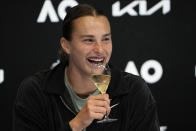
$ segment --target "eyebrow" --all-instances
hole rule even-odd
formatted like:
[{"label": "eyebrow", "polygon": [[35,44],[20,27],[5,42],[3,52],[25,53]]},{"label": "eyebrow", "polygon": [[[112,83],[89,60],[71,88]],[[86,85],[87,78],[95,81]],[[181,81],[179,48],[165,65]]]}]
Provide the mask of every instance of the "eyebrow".
[{"label": "eyebrow", "polygon": [[107,33],[109,34],[102,35],[105,36],[111,36],[111,33]]},{"label": "eyebrow", "polygon": [[[81,38],[86,37],[91,38],[95,36],[93,35],[82,35],[80,36]],[[111,36],[111,33],[107,33],[109,34],[104,34],[103,37],[110,36]]]}]

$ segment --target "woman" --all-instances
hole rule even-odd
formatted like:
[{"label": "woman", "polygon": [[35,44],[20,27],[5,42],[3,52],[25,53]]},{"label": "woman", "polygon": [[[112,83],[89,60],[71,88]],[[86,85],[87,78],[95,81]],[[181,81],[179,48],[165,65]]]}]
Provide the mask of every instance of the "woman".
[{"label": "woman", "polygon": [[[105,66],[109,61],[112,51],[112,43],[110,25],[108,20],[105,16],[90,5],[83,4],[70,8],[63,22],[63,35],[60,41],[61,45],[60,56],[61,63],[54,68],[55,69],[40,72],[24,80],[19,88],[14,108],[14,131],[25,131],[29,130],[36,131],[70,131],[68,130],[79,131],[85,130],[90,131],[106,130],[119,131],[159,131],[159,127],[155,101],[149,89],[145,83],[140,77],[120,71],[120,70],[110,65],[111,71],[111,80],[106,94],[101,94],[91,80],[92,73],[102,74],[103,69],[98,68],[100,65]],[[97,121],[103,119],[104,115],[109,115],[110,118],[118,119],[116,121],[105,123],[97,123]],[[117,105],[111,109],[110,105]]]}]

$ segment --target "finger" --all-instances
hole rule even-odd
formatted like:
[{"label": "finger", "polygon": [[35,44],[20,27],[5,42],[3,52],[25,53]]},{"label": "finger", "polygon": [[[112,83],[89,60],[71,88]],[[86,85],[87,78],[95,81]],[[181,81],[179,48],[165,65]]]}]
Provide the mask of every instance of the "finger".
[{"label": "finger", "polygon": [[[92,100],[88,103],[87,101],[86,105],[89,113],[90,112],[101,113],[105,115],[109,115],[109,114],[111,110],[110,105],[105,101],[96,100]],[[89,104],[90,103],[92,104]]]},{"label": "finger", "polygon": [[[110,106],[106,105],[103,104],[103,106],[99,106],[90,104],[87,103],[85,106],[88,113],[94,112],[95,113],[99,113],[106,114],[107,110],[109,110]],[[102,101],[101,103],[103,103]],[[105,101],[105,103],[106,103],[106,102]]]},{"label": "finger", "polygon": [[99,95],[91,96],[87,99],[101,100],[104,100],[105,98],[103,94],[97,94]]},{"label": "finger", "polygon": [[109,99],[109,95],[107,94],[97,94],[99,95],[91,96],[90,95],[89,99],[101,99],[99,100]]},{"label": "finger", "polygon": [[105,99],[104,100],[108,102],[109,106],[110,105],[110,101],[109,96],[108,94],[103,94],[103,95]]},{"label": "finger", "polygon": [[106,115],[109,115],[111,111],[111,108],[109,106],[106,110]]},{"label": "finger", "polygon": [[104,100],[107,101],[108,101],[109,104],[110,102],[109,95],[107,94],[102,94]]},{"label": "finger", "polygon": [[100,94],[98,95],[92,96],[87,99],[90,100],[98,100],[107,101],[107,102],[110,106],[110,102],[109,95],[107,94]]},{"label": "finger", "polygon": [[104,114],[100,113],[99,113],[92,113],[91,117],[95,119],[101,120],[102,118],[103,120]]},{"label": "finger", "polygon": [[100,113],[104,115],[106,115],[107,111],[107,108],[103,107],[96,106],[92,106],[90,111],[96,113]]},{"label": "finger", "polygon": [[102,94],[105,98],[109,99],[109,94]]},{"label": "finger", "polygon": [[87,101],[88,104],[94,106],[98,106],[107,108],[111,106],[110,105],[107,101],[101,100],[91,100]]}]

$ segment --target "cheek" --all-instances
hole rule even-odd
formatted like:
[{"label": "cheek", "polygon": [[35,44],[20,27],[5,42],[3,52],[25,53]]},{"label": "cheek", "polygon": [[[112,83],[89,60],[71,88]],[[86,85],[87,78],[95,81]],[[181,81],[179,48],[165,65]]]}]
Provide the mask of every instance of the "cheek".
[{"label": "cheek", "polygon": [[112,52],[112,44],[110,45],[108,45],[106,49],[107,49],[106,51],[107,57],[107,61],[106,59],[107,63],[110,59]]},{"label": "cheek", "polygon": [[107,48],[107,52],[109,56],[111,55],[112,51],[112,44],[109,44]]},{"label": "cheek", "polygon": [[88,54],[89,50],[89,49],[83,46],[79,46],[72,48],[72,50],[73,54],[71,54],[79,59],[82,59]]}]

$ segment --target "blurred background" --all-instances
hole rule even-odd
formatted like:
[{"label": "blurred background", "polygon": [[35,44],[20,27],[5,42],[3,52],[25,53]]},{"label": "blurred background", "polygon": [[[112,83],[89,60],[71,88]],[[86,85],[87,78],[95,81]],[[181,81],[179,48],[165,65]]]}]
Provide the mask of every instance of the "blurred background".
[{"label": "blurred background", "polygon": [[59,40],[62,35],[61,31],[62,21],[65,15],[67,9],[80,3],[87,3],[101,9],[106,15],[111,23],[113,46],[113,53],[110,62],[125,71],[139,75],[147,82],[157,102],[159,118],[162,131],[183,131],[194,130],[196,122],[194,118],[196,107],[195,97],[194,93],[196,90],[196,64],[195,25],[196,21],[194,5],[192,1],[169,0],[99,0],[43,0],[35,1],[31,0],[19,1],[10,0],[4,1],[1,5],[1,29],[0,60],[0,131],[12,131],[12,109],[17,90],[22,80],[32,74],[45,68],[49,68],[58,62],[57,53],[60,46]]}]

